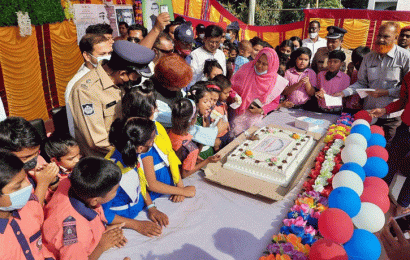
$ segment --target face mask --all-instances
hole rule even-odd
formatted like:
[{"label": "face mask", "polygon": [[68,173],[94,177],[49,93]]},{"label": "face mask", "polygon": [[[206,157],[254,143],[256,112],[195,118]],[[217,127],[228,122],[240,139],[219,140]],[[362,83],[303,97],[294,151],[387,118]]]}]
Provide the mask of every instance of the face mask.
[{"label": "face mask", "polygon": [[202,39],[204,39],[205,35],[204,32],[203,34],[199,34],[199,38]]},{"label": "face mask", "polygon": [[230,33],[226,33],[225,37],[227,40],[231,40],[231,37]]},{"label": "face mask", "polygon": [[281,53],[283,54],[281,55],[284,59],[288,60],[290,58],[290,54]]},{"label": "face mask", "polygon": [[258,71],[255,65],[254,69],[256,74],[260,76],[263,75],[267,74],[268,71],[266,70],[262,72],[258,72]]},{"label": "face mask", "polygon": [[33,186],[30,183],[30,185],[24,188],[9,194],[5,194],[5,196],[9,196],[10,197],[11,205],[7,207],[0,207],[0,211],[11,211],[20,209],[24,207],[28,201],[30,197]]},{"label": "face mask", "polygon": [[92,61],[91,64],[95,67],[97,67],[99,63],[103,60],[109,60],[111,59],[111,55],[107,55],[99,57],[96,57],[91,54],[88,54],[97,60],[97,64],[94,64]]},{"label": "face mask", "polygon": [[175,47],[175,48],[178,53],[184,55],[184,56],[188,56],[191,52],[191,50],[187,49],[182,49],[178,46]]},{"label": "face mask", "polygon": [[309,33],[309,38],[313,39],[317,37],[318,35],[317,31],[316,33]]},{"label": "face mask", "polygon": [[25,163],[24,164],[23,169],[27,171],[32,170],[36,167],[37,163],[38,155],[34,157],[34,158],[30,160]]}]

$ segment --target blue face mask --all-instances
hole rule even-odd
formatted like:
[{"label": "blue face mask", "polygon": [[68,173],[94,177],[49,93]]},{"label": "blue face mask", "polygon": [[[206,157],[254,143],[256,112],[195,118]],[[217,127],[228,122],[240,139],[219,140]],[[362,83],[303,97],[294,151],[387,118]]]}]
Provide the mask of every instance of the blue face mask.
[{"label": "blue face mask", "polygon": [[7,207],[0,207],[0,211],[11,211],[20,209],[24,207],[28,201],[30,197],[33,187],[30,183],[30,185],[24,188],[9,194],[5,194],[1,196],[8,196],[10,197],[11,205]]},{"label": "blue face mask", "polygon": [[231,40],[231,36],[230,33],[226,33],[225,37],[227,41],[228,40]]},{"label": "blue face mask", "polygon": [[258,72],[257,68],[256,67],[255,65],[254,67],[255,73],[260,76],[263,75],[267,74],[268,70],[266,70],[262,72]]}]

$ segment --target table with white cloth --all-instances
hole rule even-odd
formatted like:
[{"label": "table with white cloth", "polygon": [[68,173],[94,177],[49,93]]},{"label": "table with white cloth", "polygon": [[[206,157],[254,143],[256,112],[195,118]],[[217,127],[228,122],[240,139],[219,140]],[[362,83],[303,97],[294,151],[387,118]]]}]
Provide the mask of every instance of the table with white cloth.
[{"label": "table with white cloth", "polygon": [[[183,180],[185,185],[195,185],[197,195],[193,198],[187,198],[181,203],[172,203],[166,195],[155,200],[158,209],[169,216],[169,225],[163,229],[161,236],[152,238],[146,237],[132,230],[123,230],[128,240],[127,245],[120,249],[114,248],[104,253],[100,259],[122,259],[129,256],[132,260],[137,259],[152,260],[156,259],[179,260],[189,259],[202,260],[227,260],[236,259],[251,260],[258,259],[265,250],[266,245],[270,242],[272,235],[278,233],[283,219],[292,205],[303,184],[304,178],[286,196],[282,201],[274,202],[221,186],[205,180],[203,172],[198,172]],[[269,114],[258,126],[265,126],[271,124],[292,128],[296,117],[305,116],[325,120],[325,127],[337,121],[338,115],[322,114],[293,109],[283,109]],[[145,210],[138,215],[137,220],[147,220],[147,214]],[[305,175],[309,172],[307,168]]]}]

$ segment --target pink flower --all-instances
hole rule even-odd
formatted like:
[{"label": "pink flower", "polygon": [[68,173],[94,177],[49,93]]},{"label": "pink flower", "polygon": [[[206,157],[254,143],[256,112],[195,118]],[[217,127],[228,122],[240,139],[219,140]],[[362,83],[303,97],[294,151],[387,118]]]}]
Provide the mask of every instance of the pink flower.
[{"label": "pink flower", "polygon": [[291,207],[291,211],[295,211],[299,212],[301,210],[301,206],[297,205],[295,205]]},{"label": "pink flower", "polygon": [[316,230],[311,226],[307,226],[309,227],[305,228],[305,232],[308,234],[312,234],[310,235],[315,236],[316,232]]},{"label": "pink flower", "polygon": [[300,207],[300,211],[301,209],[304,213],[308,213],[310,210],[310,208],[308,204],[301,204]]},{"label": "pink flower", "polygon": [[302,217],[300,216],[298,217],[297,217],[294,223],[295,226],[297,226],[301,227],[306,226],[307,221],[304,221]]},{"label": "pink flower", "polygon": [[285,226],[289,226],[294,225],[295,221],[295,219],[284,219],[283,222]]}]

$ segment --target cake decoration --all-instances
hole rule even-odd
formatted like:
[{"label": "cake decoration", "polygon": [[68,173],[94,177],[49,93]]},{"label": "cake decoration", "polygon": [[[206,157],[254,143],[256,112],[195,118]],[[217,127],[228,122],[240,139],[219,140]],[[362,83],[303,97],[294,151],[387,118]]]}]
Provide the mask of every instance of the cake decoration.
[{"label": "cake decoration", "polygon": [[271,127],[263,127],[255,132],[252,136],[256,136],[261,137],[254,140],[247,139],[244,143],[240,145],[232,152],[238,156],[228,156],[227,160],[223,167],[230,170],[269,182],[286,186],[292,179],[294,174],[299,173],[298,169],[304,162],[305,158],[309,155],[311,150],[314,146],[314,139],[304,134],[296,134],[292,131]]}]

